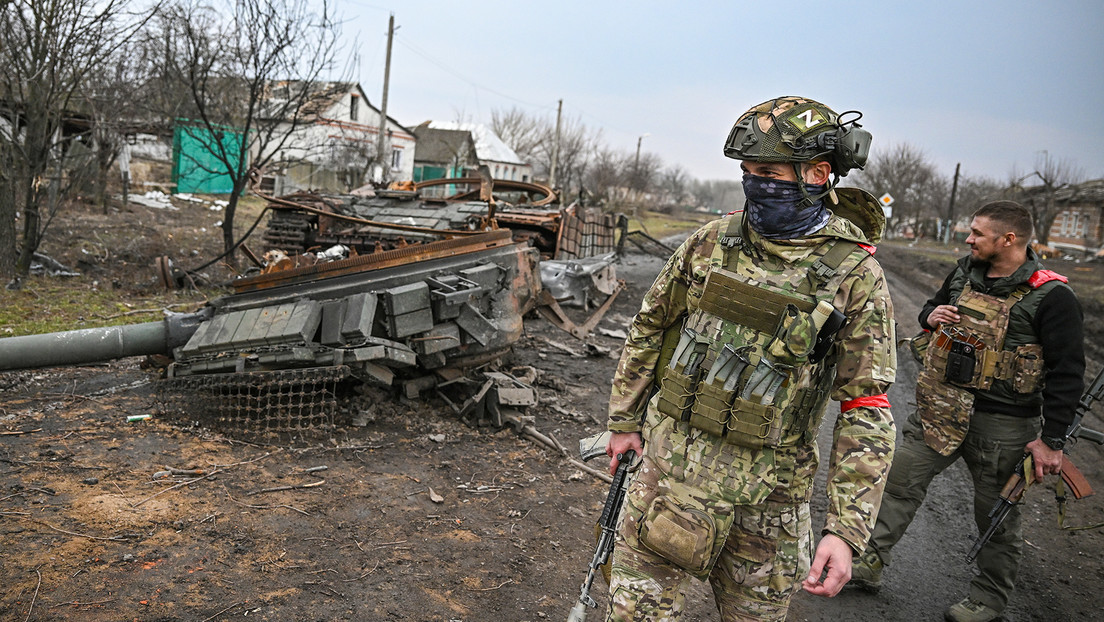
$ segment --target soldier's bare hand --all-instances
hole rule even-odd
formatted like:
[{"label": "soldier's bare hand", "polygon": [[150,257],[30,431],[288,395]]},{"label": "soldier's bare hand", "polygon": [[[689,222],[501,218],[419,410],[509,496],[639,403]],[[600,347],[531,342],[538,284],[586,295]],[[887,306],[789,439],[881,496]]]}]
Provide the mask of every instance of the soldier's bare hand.
[{"label": "soldier's bare hand", "polygon": [[834,598],[851,578],[852,549],[844,540],[832,534],[827,534],[821,540],[817,547],[815,555],[808,575],[803,582],[803,588],[810,594]]},{"label": "soldier's bare hand", "polygon": [[639,432],[623,433],[615,433],[611,433],[610,439],[607,445],[606,452],[611,458],[609,471],[612,476],[615,472],[619,463],[618,456],[630,450],[634,450],[638,456],[642,455],[642,438]]},{"label": "soldier's bare hand", "polygon": [[939,305],[933,309],[926,320],[928,325],[934,327],[944,324],[955,324],[959,322],[961,318],[956,307],[951,305]]},{"label": "soldier's bare hand", "polygon": [[1062,451],[1052,449],[1048,446],[1039,438],[1027,444],[1025,449],[1032,454],[1035,473],[1035,479],[1042,480],[1045,474],[1060,474],[1064,455]]}]

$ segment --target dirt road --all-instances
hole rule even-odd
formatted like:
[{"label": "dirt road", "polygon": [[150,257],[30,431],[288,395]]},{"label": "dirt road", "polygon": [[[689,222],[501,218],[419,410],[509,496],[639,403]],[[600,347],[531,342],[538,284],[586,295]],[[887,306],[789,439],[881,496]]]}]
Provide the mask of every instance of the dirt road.
[{"label": "dirt road", "polygon": [[[591,529],[607,486],[552,451],[505,430],[466,427],[439,399],[378,401],[366,414],[368,426],[342,429],[333,439],[306,445],[273,439],[241,440],[178,421],[127,422],[127,416],[153,413],[152,378],[134,359],[103,366],[0,374],[0,620],[400,620],[527,621],[563,619],[576,599],[593,542]],[[909,621],[941,618],[941,609],[963,595],[972,569],[962,561],[973,533],[965,501],[970,494],[964,471],[956,466],[938,479],[877,595],[847,594],[832,600],[797,597],[791,620]],[[536,369],[540,404],[527,410],[538,430],[573,448],[577,439],[601,429],[620,339],[597,334],[586,345],[534,318],[505,369]],[[1031,491],[1027,508],[1027,558],[1008,620],[1087,620],[1099,614],[1091,596],[1104,578],[1102,531],[1058,532],[1052,494],[1044,488]],[[900,324],[911,325],[919,305],[940,279],[903,249],[883,248]],[[630,285],[600,327],[623,328],[663,261],[633,254],[618,270]],[[1089,480],[1104,488],[1104,456],[1099,448],[1081,443],[1071,452]],[[898,419],[908,415],[915,369],[905,359],[891,397]],[[696,583],[685,620],[717,620],[707,588]],[[1072,504],[1068,520],[1082,524],[1104,513],[1104,495]],[[155,476],[169,469],[203,469],[203,474]]]}]

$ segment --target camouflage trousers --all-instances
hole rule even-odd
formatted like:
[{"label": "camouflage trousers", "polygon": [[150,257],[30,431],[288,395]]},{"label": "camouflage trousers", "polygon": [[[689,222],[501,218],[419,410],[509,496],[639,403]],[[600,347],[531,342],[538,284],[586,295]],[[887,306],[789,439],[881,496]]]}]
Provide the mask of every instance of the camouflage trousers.
[{"label": "camouflage trousers", "polygon": [[[722,619],[726,622],[744,621],[785,620],[791,595],[807,573],[810,564],[811,538],[809,508],[807,503],[800,504],[767,502],[757,506],[737,506],[735,520],[723,549],[708,578]],[[640,550],[628,547],[622,539],[613,553],[609,621],[648,620],[677,620],[684,606],[684,591],[691,579],[690,574],[645,549]]]},{"label": "camouflage trousers", "polygon": [[[869,544],[887,566],[891,561],[890,551],[904,534],[922,503],[932,479],[958,459],[963,459],[971,474],[974,488],[973,514],[980,533],[989,527],[988,513],[995,503],[1005,482],[1023,456],[1026,444],[1038,437],[1041,422],[1039,418],[1024,418],[984,412],[973,412],[964,442],[950,455],[945,457],[927,445],[918,415],[914,413],[903,428],[903,441],[898,445],[889,475],[876,525]],[[1014,506],[997,532],[981,550],[976,561],[979,572],[971,583],[970,598],[998,611],[1003,611],[1013,590],[1022,553],[1023,543],[1020,507]]]}]

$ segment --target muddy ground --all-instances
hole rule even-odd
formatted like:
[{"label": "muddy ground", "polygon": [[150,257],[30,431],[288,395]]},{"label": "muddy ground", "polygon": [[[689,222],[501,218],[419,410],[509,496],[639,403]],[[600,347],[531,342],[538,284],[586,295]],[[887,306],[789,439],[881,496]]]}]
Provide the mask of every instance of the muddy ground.
[{"label": "muddy ground", "polygon": [[[128,416],[152,414],[155,376],[131,359],[100,366],[0,373],[0,620],[340,620],[527,621],[564,619],[574,603],[592,551],[592,527],[608,486],[552,450],[507,430],[465,426],[441,399],[394,399],[375,404],[364,427],[343,427],[331,438],[304,443],[275,438],[243,438],[160,417],[128,423]],[[936,480],[878,595],[850,592],[830,600],[797,596],[790,620],[939,620],[944,606],[964,596],[972,569],[962,560],[973,536],[966,471],[958,464]],[[621,339],[594,333],[585,345],[534,316],[503,369],[536,369],[539,404],[526,410],[538,430],[574,450],[579,438],[600,430]],[[1018,588],[1006,620],[1099,620],[1095,595],[1104,580],[1103,531],[1060,531],[1050,485],[1029,491],[1026,509],[1026,555]],[[938,285],[951,264],[903,245],[885,244],[878,253],[887,268],[903,334],[912,332],[918,307]],[[624,328],[663,261],[643,255],[628,255],[617,270],[629,285],[599,327],[612,331]],[[1104,490],[1104,458],[1101,448],[1081,442],[1070,453],[1090,481]],[[915,365],[905,356],[891,398],[898,421],[910,413]],[[1066,521],[1076,524],[1102,520],[1104,494],[1070,504]],[[717,620],[706,586],[693,584],[685,620]],[[1051,264],[1059,271],[1099,285],[1103,266]],[[1099,306],[1092,307],[1093,345],[1101,343]],[[203,475],[154,476],[167,469],[203,469]],[[821,521],[825,505],[819,492],[814,506]],[[1086,419],[1093,428],[1104,427],[1099,414]],[[604,606],[600,579],[593,594]],[[146,217],[146,223],[167,219],[161,214]],[[1099,370],[1100,352],[1089,371]]]}]

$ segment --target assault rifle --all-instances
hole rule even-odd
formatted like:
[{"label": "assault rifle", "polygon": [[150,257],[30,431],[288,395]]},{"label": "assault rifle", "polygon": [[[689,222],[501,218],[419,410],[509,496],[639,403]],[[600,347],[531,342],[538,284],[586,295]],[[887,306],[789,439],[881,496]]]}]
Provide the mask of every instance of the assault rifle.
[{"label": "assault rifle", "polygon": [[[1017,465],[1014,471],[1002,489],[999,498],[989,513],[990,526],[975,542],[966,559],[968,563],[973,562],[983,546],[988,542],[1005,519],[1013,506],[1021,502],[1025,490],[1034,480],[1030,458],[1031,454],[1027,453]],[[1104,370],[1102,370],[1081,398],[1076,409],[1074,420],[1065,433],[1067,444],[1064,450],[1068,453],[1069,441],[1082,438],[1098,444],[1104,444],[1104,433],[1086,428],[1081,425],[1082,418],[1090,411],[1093,402],[1104,399]],[[1092,490],[1087,481],[1067,455],[1063,460],[1061,477],[1077,500],[1092,494]]]},{"label": "assault rifle", "polygon": [[601,530],[595,552],[589,566],[588,574],[581,588],[581,593],[566,622],[585,622],[588,607],[596,608],[597,604],[588,593],[597,573],[608,560],[614,546],[616,525],[628,485],[628,480],[635,454],[633,449],[617,456],[618,464],[598,524]]}]

